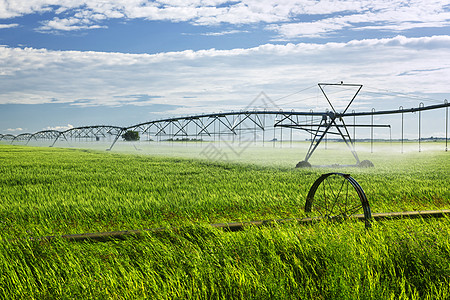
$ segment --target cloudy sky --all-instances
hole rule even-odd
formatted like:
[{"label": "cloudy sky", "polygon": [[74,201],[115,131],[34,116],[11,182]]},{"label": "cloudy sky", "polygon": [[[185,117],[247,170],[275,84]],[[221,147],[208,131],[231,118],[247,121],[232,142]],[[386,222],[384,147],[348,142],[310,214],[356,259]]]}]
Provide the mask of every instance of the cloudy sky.
[{"label": "cloudy sky", "polygon": [[[126,126],[158,118],[206,112],[244,109],[262,90],[282,109],[323,110],[327,108],[317,86],[318,82],[360,83],[364,86],[352,109],[359,111],[389,109],[441,103],[450,96],[450,5],[448,0],[397,1],[371,0],[346,1],[282,0],[275,1],[261,0],[226,1],[215,0],[0,0],[0,133],[18,134],[52,128],[63,129],[72,126],[106,124]],[[353,91],[329,90],[333,101],[342,107]]]}]

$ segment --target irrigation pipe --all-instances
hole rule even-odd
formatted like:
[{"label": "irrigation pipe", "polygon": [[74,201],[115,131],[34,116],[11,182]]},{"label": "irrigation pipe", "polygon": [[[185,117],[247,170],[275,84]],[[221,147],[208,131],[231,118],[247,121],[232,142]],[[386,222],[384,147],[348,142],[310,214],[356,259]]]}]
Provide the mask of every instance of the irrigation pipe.
[{"label": "irrigation pipe", "polygon": [[[50,241],[59,238],[65,239],[71,241],[84,241],[88,240],[95,241],[108,241],[112,239],[125,239],[130,236],[140,235],[146,233],[163,233],[172,230],[178,230],[182,228],[175,228],[177,227],[167,228],[162,227],[158,228],[137,230],[117,231],[91,233],[73,234],[58,236],[48,236],[32,238],[32,240],[45,241]],[[243,230],[244,228],[253,226],[258,227],[274,224],[280,224],[297,221],[300,224],[308,224],[319,221],[323,218],[307,218],[299,219],[291,218],[289,219],[267,220],[243,222],[221,223],[210,224],[211,227],[233,232]],[[446,210],[438,210],[416,211],[382,213],[372,213],[372,220],[379,221],[399,219],[430,218],[441,218],[446,216],[450,216],[450,209]],[[354,219],[364,221],[365,219],[363,214],[351,215],[351,219]],[[331,221],[337,221],[340,219],[335,218],[331,218]]]}]

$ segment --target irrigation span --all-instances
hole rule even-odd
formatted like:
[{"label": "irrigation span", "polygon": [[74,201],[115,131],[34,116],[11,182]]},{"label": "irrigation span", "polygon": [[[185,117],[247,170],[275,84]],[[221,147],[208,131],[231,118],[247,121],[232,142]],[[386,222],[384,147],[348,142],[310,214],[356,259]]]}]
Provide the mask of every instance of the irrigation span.
[{"label": "irrigation span", "polygon": [[[215,141],[225,137],[241,142],[244,136],[252,136],[255,142],[258,136],[262,142],[269,138],[266,132],[273,130],[273,141],[278,139],[274,135],[277,127],[280,131],[279,138],[283,142],[283,129],[289,129],[287,140],[292,141],[292,130],[300,130],[308,133],[310,137],[310,144],[304,160],[297,166],[309,166],[308,161],[319,145],[328,135],[333,136],[345,142],[355,159],[357,166],[361,163],[355,149],[355,128],[360,127],[371,128],[371,144],[373,144],[373,129],[378,128],[391,128],[390,124],[374,124],[374,116],[401,114],[401,140],[403,148],[404,134],[404,113],[418,113],[418,139],[420,152],[421,132],[421,112],[445,108],[445,151],[448,151],[448,110],[449,104],[446,99],[443,104],[426,106],[422,103],[417,107],[406,109],[400,107],[396,110],[389,110],[358,112],[348,110],[361,89],[363,85],[357,84],[336,84],[318,83],[319,87],[328,103],[331,110],[320,112],[308,111],[263,110],[249,109],[237,111],[203,114],[162,119],[141,123],[126,127],[103,125],[76,127],[64,131],[46,130],[33,133],[25,133],[14,136],[10,134],[0,134],[0,141],[8,141],[12,144],[20,142],[27,144],[33,140],[48,141],[50,146],[54,146],[58,142],[83,140],[94,141],[111,141],[110,147],[106,150],[111,150],[119,139],[127,132],[132,131],[137,132],[149,141],[154,140],[159,141],[208,140]],[[331,85],[357,88],[355,93],[342,112],[336,110],[323,88]],[[368,124],[357,124],[355,120],[357,116],[370,116],[372,121]],[[353,128],[353,137],[350,133],[349,128]],[[353,123],[347,120],[353,117]]]}]

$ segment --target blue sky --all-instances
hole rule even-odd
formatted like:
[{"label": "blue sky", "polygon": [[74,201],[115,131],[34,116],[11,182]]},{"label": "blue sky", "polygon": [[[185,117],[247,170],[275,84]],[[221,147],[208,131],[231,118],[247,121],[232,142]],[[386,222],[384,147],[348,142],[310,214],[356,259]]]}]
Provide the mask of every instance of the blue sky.
[{"label": "blue sky", "polygon": [[[262,90],[283,109],[322,110],[328,108],[318,92],[317,82],[337,82],[360,83],[364,86],[353,110],[388,109],[417,106],[421,102],[428,104],[442,103],[449,96],[450,60],[450,4],[446,1],[383,1],[379,0],[345,1],[332,0],[326,1],[297,0],[285,1],[250,0],[246,1],[197,0],[150,1],[140,0],[100,1],[78,0],[0,0],[0,133],[18,134],[52,128],[101,124],[130,125],[159,118],[205,112],[244,109]],[[344,106],[348,95],[336,93],[336,105]],[[443,133],[442,127],[428,133],[435,136]]]}]

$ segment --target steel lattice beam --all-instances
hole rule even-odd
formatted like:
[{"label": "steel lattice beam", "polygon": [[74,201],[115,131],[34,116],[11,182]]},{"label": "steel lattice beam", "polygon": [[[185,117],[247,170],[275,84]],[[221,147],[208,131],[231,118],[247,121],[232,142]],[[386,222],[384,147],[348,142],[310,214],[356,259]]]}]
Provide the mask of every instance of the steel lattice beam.
[{"label": "steel lattice beam", "polygon": [[[319,86],[332,110],[324,112],[302,111],[262,110],[248,110],[194,115],[182,117],[168,118],[141,123],[126,127],[104,125],[86,126],[73,128],[63,131],[45,130],[34,133],[26,133],[15,136],[11,134],[0,134],[0,140],[13,141],[27,141],[27,145],[31,139],[40,140],[53,140],[52,147],[58,140],[79,139],[97,139],[111,136],[114,140],[108,150],[112,149],[114,145],[124,132],[131,130],[157,137],[165,136],[169,137],[182,136],[210,136],[230,134],[235,136],[242,133],[259,130],[264,131],[269,127],[274,128],[279,127],[306,131],[312,134],[311,143],[305,158],[306,162],[327,134],[340,135],[353,154],[358,163],[359,159],[354,148],[354,142],[349,134],[348,127],[366,127],[375,128],[390,127],[390,125],[370,124],[346,124],[343,118],[350,117],[411,113],[444,108],[448,109],[450,103],[426,106],[422,104],[417,108],[363,112],[347,112],[363,85],[355,84],[328,84],[320,83]],[[326,85],[341,86],[349,86],[357,88],[343,112],[337,112],[323,89]],[[310,123],[298,120],[302,116],[311,117]],[[273,124],[266,124],[266,117],[272,117],[274,120]],[[320,117],[322,121],[318,124],[314,117]],[[195,133],[191,133],[193,124]]]}]

